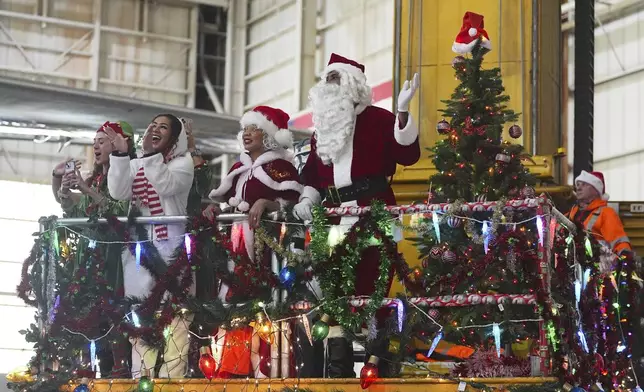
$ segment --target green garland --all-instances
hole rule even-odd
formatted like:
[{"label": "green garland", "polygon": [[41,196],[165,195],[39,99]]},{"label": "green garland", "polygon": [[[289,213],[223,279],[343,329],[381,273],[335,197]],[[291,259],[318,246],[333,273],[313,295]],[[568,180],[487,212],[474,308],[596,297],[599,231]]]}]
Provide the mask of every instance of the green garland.
[{"label": "green garland", "polygon": [[[347,233],[342,242],[331,250],[327,244],[328,232],[327,228],[328,222],[322,207],[315,207],[311,239],[311,251],[316,273],[319,278],[324,297],[323,311],[331,316],[341,325],[350,330],[357,329],[367,320],[371,318],[380,307],[382,301],[387,294],[387,285],[392,264],[391,255],[397,252],[384,245],[380,238],[389,237],[391,215],[386,211],[384,203],[375,200],[371,207],[371,211],[355,223]],[[368,305],[358,311],[353,309],[345,298],[354,294],[356,281],[355,269],[362,258],[362,254],[367,248],[378,245],[380,253],[379,275],[376,282],[374,291],[370,296]]]}]

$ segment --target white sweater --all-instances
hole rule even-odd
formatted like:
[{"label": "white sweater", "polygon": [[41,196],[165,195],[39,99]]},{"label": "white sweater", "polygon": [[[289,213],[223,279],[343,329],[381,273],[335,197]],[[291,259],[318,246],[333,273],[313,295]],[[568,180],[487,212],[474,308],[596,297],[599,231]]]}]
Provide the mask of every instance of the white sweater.
[{"label": "white sweater", "polygon": [[[135,176],[142,166],[146,177],[158,194],[165,216],[180,216],[186,214],[188,196],[193,183],[194,171],[193,161],[187,150],[187,137],[182,130],[175,149],[175,158],[164,164],[162,154],[156,154],[146,157],[134,159],[114,155],[110,156],[110,169],[108,173],[108,189],[111,197],[117,200],[132,200],[132,188]],[[148,295],[154,283],[154,279],[144,267],[136,268],[136,260],[128,249],[124,249],[122,260],[124,271],[124,287],[126,296],[144,297]],[[185,224],[173,224],[168,226],[168,240],[155,240],[154,244],[162,257],[168,263],[174,251],[184,240]],[[141,208],[141,215],[150,216],[149,208]],[[149,227],[149,240],[154,238],[153,226]]]}]

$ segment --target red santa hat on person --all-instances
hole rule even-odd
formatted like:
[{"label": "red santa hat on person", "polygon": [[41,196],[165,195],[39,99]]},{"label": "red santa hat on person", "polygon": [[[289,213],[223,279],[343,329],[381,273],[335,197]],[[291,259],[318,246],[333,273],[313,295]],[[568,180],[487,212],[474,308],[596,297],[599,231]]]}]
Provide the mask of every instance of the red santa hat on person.
[{"label": "red santa hat on person", "polygon": [[288,128],[289,115],[283,111],[279,109],[266,106],[257,106],[252,110],[247,112],[241,117],[240,122],[242,128],[253,125],[262,130],[276,141],[279,146],[286,149],[292,148],[293,144],[292,134]]},{"label": "red santa hat on person", "polygon": [[491,51],[491,45],[488,34],[484,28],[484,19],[483,15],[478,14],[471,12],[466,12],[463,18],[463,23],[460,31],[456,37],[452,47],[452,49],[455,53],[462,54],[470,53],[479,38],[482,40],[481,46]]},{"label": "red santa hat on person", "polygon": [[329,60],[328,64],[324,71],[324,75],[325,75],[332,71],[336,71],[341,70],[345,71],[352,76],[362,83],[366,83],[365,66],[353,60],[344,57],[335,53],[332,53]]},{"label": "red santa hat on person", "polygon": [[603,173],[599,172],[589,172],[582,170],[581,174],[575,178],[575,182],[583,182],[588,184],[597,190],[603,200],[609,200],[609,195],[604,191],[606,190],[604,177]]}]

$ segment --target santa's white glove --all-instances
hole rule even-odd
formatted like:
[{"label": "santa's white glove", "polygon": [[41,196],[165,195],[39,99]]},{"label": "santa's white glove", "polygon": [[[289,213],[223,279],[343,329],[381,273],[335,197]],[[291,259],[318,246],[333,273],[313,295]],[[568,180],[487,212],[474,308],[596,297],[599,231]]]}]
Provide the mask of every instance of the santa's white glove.
[{"label": "santa's white glove", "polygon": [[410,103],[416,92],[419,86],[419,74],[415,73],[413,78],[411,82],[409,80],[405,81],[400,92],[398,96],[397,105],[398,112],[408,112]]},{"label": "santa's white glove", "polygon": [[305,198],[293,207],[293,215],[298,219],[305,221],[310,221],[313,219],[312,215],[312,211],[313,203],[309,198]]}]

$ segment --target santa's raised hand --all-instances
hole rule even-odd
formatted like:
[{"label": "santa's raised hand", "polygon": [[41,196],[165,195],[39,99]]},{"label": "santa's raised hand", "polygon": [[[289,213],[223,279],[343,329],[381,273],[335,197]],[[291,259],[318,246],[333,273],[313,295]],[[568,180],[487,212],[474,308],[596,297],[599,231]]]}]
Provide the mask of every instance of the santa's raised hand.
[{"label": "santa's raised hand", "polygon": [[419,74],[415,73],[411,82],[409,80],[405,81],[400,92],[398,96],[397,104],[397,108],[399,113],[403,113],[408,112],[410,103],[416,92],[419,87]]}]

